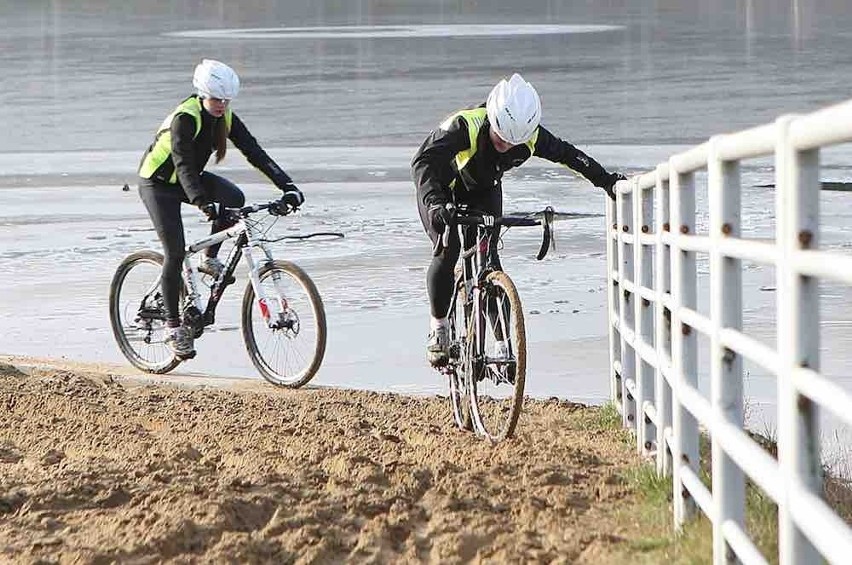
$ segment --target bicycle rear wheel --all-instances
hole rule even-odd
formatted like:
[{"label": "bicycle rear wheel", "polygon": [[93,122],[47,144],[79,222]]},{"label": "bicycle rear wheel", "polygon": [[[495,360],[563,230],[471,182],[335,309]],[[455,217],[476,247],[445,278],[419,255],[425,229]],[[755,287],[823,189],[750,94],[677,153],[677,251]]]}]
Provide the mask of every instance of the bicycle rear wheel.
[{"label": "bicycle rear wheel", "polygon": [[121,351],[134,366],[145,372],[160,374],[169,372],[180,364],[181,360],[175,357],[165,342],[166,332],[166,316],[160,284],[163,256],[157,252],[146,250],[133,253],[125,258],[118,267],[110,284],[109,307],[110,322],[115,339]]},{"label": "bicycle rear wheel", "polygon": [[[526,341],[524,320],[520,299],[515,286],[507,274],[500,270],[488,274],[479,298],[480,314],[475,325],[477,347],[470,379],[471,401],[471,410],[476,430],[494,443],[512,437],[522,408],[526,366]],[[501,353],[498,342],[503,342],[504,347]]]},{"label": "bicycle rear wheel", "polygon": [[[242,308],[242,333],[250,358],[257,369],[266,380],[277,386],[298,388],[310,381],[320,367],[325,352],[327,328],[323,303],[314,283],[306,273],[295,264],[284,261],[273,261],[263,267],[258,274],[267,303],[260,304],[250,281],[246,288]],[[267,321],[266,314],[278,317],[272,320],[273,328]]]},{"label": "bicycle rear wheel", "polygon": [[460,280],[457,283],[456,295],[451,307],[449,314],[450,362],[447,368],[449,383],[449,394],[453,419],[457,426],[464,430],[473,430],[470,412],[470,399],[467,375],[470,369],[470,352],[468,336],[468,322],[469,316],[466,315],[466,293],[464,281]]}]

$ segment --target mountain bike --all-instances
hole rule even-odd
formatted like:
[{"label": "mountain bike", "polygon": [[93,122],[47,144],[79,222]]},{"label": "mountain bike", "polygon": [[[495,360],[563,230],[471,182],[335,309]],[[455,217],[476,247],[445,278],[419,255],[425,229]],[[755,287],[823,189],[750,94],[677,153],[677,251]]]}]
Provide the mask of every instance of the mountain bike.
[{"label": "mountain bike", "polygon": [[[290,214],[294,209],[276,201],[221,210],[234,223],[231,227],[187,245],[182,274],[181,303],[182,322],[197,339],[215,320],[216,308],[226,288],[235,283],[234,271],[242,257],[248,265],[249,279],[243,294],[241,314],[242,336],[251,361],[263,377],[274,385],[291,388],[303,386],[316,374],[324,357],[327,331],[324,307],[319,292],[310,277],[294,263],[274,259],[268,244],[285,239],[307,239],[318,236],[343,236],[337,233],[317,233],[268,239],[266,235],[274,221],[251,216],[264,210],[274,217]],[[132,365],[145,372],[163,374],[175,369],[183,360],[175,356],[165,343],[167,329],[165,307],[161,290],[162,253],[151,250],[141,250],[128,255],[118,266],[110,286],[109,309],[112,330],[120,349]],[[229,239],[236,239],[219,277],[201,276],[192,259],[197,252]]]},{"label": "mountain bike", "polygon": [[[499,218],[459,206],[455,220],[462,246],[460,266],[456,268],[455,290],[449,310],[449,362],[438,369],[448,377],[453,419],[460,428],[474,431],[495,443],[512,436],[521,412],[526,374],[527,354],[525,326],[521,302],[517,289],[508,274],[501,270],[496,263],[496,249],[501,237],[501,228],[542,225],[543,229],[542,245],[536,257],[542,260],[551,246],[553,213],[551,208],[533,215],[539,217],[505,215]],[[442,241],[445,246],[450,227],[446,229]]]}]

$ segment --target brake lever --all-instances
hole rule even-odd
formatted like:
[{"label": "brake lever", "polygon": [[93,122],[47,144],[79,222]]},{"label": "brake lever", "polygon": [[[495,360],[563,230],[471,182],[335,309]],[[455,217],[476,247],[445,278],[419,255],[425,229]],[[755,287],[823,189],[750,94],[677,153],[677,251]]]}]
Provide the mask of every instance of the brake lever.
[{"label": "brake lever", "polygon": [[447,225],[445,225],[442,233],[433,245],[433,249],[432,252],[434,257],[438,256],[443,250],[448,248],[451,229],[452,229],[456,226],[455,215],[453,215],[451,223]]},{"label": "brake lever", "polygon": [[285,216],[293,213],[297,211],[298,207],[278,200],[279,201],[272,201],[266,211],[271,215],[276,216]]},{"label": "brake lever", "polygon": [[448,246],[449,240],[449,226],[445,226],[443,231],[437,239],[433,245],[432,252],[432,256],[436,257]]},{"label": "brake lever", "polygon": [[547,254],[551,247],[555,247],[555,243],[553,237],[553,228],[554,210],[550,205],[544,209],[542,216],[542,220],[543,234],[541,246],[536,256],[536,260],[542,260]]}]

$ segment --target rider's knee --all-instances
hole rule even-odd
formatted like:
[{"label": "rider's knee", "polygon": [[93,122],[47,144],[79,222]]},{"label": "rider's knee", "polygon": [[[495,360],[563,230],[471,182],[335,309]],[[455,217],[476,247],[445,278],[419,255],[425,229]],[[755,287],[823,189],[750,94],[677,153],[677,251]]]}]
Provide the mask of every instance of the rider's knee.
[{"label": "rider's knee", "polygon": [[176,269],[180,271],[183,262],[186,254],[184,248],[179,250],[166,251],[164,254],[164,269],[171,270]]},{"label": "rider's knee", "polygon": [[453,254],[453,250],[445,248],[437,255],[432,258],[432,263],[431,265],[431,269],[451,277],[456,263],[458,259],[458,250],[457,248]]}]

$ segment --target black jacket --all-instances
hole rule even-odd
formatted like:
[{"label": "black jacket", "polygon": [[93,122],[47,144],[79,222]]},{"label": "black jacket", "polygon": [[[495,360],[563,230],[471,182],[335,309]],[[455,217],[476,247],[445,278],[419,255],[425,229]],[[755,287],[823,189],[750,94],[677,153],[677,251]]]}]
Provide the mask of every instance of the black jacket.
[{"label": "black jacket", "polygon": [[439,129],[433,130],[414,156],[411,167],[413,180],[417,188],[417,194],[420,204],[427,207],[435,203],[446,203],[452,199],[450,185],[455,180],[454,190],[471,191],[486,190],[495,186],[500,186],[503,173],[522,164],[532,156],[540,157],[556,163],[560,163],[581,174],[596,186],[603,188],[612,184],[614,178],[599,163],[572,145],[555,136],[545,128],[540,126],[534,152],[525,144],[517,145],[505,153],[498,153],[489,139],[490,123],[486,120],[477,135],[477,151],[460,173],[456,169],[454,158],[460,152],[469,148],[470,143],[467,122],[459,115],[451,123],[447,130]]},{"label": "black jacket", "polygon": [[[176,115],[170,126],[172,150],[171,160],[177,172],[177,179],[192,204],[204,203],[209,200],[201,184],[199,175],[204,169],[211,155],[215,150],[215,126],[221,118],[215,118],[202,107],[202,126],[197,136],[194,135],[196,128],[195,120],[190,115],[183,113]],[[260,146],[237,115],[233,112],[229,138],[237,149],[245,155],[249,163],[261,171],[279,188],[283,190],[284,186],[293,183],[291,179]],[[157,171],[165,180],[171,176],[171,170]]]}]

